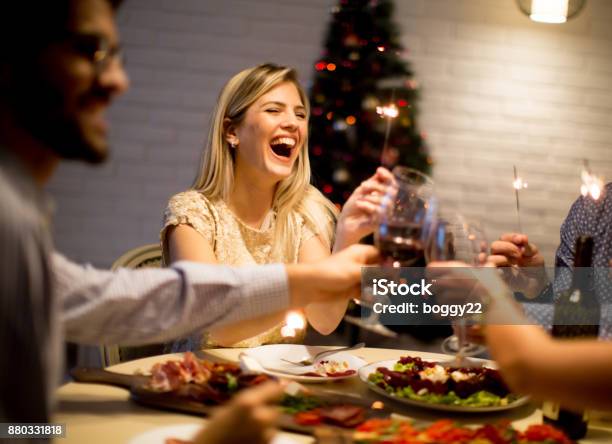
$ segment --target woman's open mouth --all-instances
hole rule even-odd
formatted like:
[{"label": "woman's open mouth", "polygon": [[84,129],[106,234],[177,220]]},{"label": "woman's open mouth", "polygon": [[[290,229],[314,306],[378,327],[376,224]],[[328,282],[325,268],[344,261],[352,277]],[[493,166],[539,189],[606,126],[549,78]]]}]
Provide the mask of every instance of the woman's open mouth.
[{"label": "woman's open mouth", "polygon": [[273,152],[279,157],[289,159],[291,156],[292,151],[296,144],[295,139],[288,137],[280,137],[274,139],[270,142],[270,146]]}]

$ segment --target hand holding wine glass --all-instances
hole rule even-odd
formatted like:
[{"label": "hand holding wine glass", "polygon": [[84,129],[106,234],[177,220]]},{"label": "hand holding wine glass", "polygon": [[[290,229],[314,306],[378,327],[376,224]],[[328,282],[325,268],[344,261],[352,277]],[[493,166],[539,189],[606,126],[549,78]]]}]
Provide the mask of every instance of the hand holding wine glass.
[{"label": "hand holding wine glass", "polygon": [[[379,224],[375,233],[375,241],[381,256],[381,265],[388,268],[390,280],[397,280],[395,273],[399,274],[399,267],[425,267],[424,248],[435,210],[433,195],[433,182],[429,177],[418,171],[405,167],[395,167],[392,172],[392,177],[380,204],[380,215]],[[365,288],[361,298],[355,302],[365,308],[369,315],[365,321],[368,325],[386,333],[390,333],[379,320],[379,315],[371,309],[376,302],[389,303],[389,298],[385,296],[375,296],[370,288]],[[366,278],[366,282],[372,281]]]},{"label": "hand holding wine glass", "polygon": [[[429,237],[426,250],[427,262],[450,261],[460,261],[472,266],[482,266],[486,260],[487,244],[485,234],[480,224],[468,221],[461,215],[457,213],[451,213],[440,216],[435,223]],[[468,356],[473,356],[484,352],[484,346],[468,341],[468,328],[465,316],[457,320],[454,327],[455,335],[446,338],[441,346],[445,353],[456,354],[456,363],[464,366],[469,363],[463,357]],[[469,294],[469,288],[459,290],[465,294]]]},{"label": "hand holding wine glass", "polygon": [[433,194],[433,183],[429,177],[413,169],[404,167],[395,167],[393,171],[393,184],[383,199],[381,207],[381,219],[379,227],[374,236],[381,255],[382,265],[395,268],[404,267],[425,267],[424,249],[435,213],[435,200]]},{"label": "hand holding wine glass", "polygon": [[517,291],[522,293],[528,298],[532,298],[537,297],[549,281],[544,266],[544,259],[536,245],[530,242],[526,234],[516,233],[503,233],[498,241],[494,241],[491,245],[491,254],[487,259],[487,261],[504,270],[504,279],[513,291]]},{"label": "hand holding wine glass", "polygon": [[350,245],[357,243],[364,237],[372,233],[377,229],[378,225],[382,199],[387,193],[394,180],[391,172],[383,167],[379,167],[373,175],[363,182],[353,192],[347,201],[346,201],[338,218],[336,228],[336,236],[334,244],[333,251],[336,252]]}]

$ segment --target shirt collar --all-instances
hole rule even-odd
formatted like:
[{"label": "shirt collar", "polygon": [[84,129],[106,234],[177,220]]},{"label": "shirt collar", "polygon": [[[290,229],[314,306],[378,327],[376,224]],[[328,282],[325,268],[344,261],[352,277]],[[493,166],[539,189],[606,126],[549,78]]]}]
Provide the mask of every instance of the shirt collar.
[{"label": "shirt collar", "polygon": [[49,194],[42,188],[38,185],[30,173],[19,159],[8,149],[0,144],[0,174],[4,175],[6,178],[15,188],[23,198],[34,206],[38,210],[45,221],[50,224],[55,207],[53,200]]}]

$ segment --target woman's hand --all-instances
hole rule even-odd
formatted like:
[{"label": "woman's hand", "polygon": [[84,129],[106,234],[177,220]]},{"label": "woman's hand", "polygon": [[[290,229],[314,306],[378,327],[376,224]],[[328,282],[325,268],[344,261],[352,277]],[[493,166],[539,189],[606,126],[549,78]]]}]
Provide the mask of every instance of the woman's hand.
[{"label": "woman's hand", "polygon": [[378,223],[378,219],[381,201],[390,186],[393,182],[393,177],[392,173],[383,167],[379,167],[374,175],[369,178],[356,188],[345,204],[339,216],[336,231],[336,238],[333,251],[336,252],[350,245],[357,243],[361,239],[374,231]]}]

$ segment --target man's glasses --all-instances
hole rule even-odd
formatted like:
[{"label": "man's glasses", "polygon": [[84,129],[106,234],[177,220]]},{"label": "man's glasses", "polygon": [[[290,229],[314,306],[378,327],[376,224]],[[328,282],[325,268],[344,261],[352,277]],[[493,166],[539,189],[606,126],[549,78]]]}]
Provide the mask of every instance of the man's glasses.
[{"label": "man's glasses", "polygon": [[68,32],[65,36],[65,41],[69,43],[76,52],[85,57],[94,65],[95,69],[98,74],[104,72],[115,59],[121,63],[125,62],[122,49],[119,45],[111,45],[107,38],[96,34]]}]

